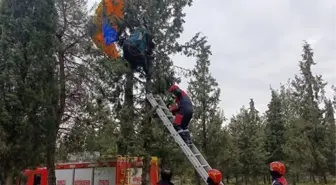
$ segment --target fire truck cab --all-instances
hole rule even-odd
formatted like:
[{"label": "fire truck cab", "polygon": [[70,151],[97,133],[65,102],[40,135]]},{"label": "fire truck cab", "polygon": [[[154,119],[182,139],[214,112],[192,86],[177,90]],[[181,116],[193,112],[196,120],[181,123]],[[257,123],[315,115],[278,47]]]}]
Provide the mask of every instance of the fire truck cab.
[{"label": "fire truck cab", "polygon": [[[56,164],[56,185],[141,185],[142,177],[142,169],[143,163],[141,158],[137,157],[123,157],[119,156],[116,160],[105,162],[84,162],[66,163],[62,163]],[[46,167],[37,167],[39,168],[25,170],[17,181],[17,185],[48,185],[48,171]],[[158,172],[158,162],[156,157],[152,157],[149,174],[149,179],[150,185],[155,185],[159,181]]]}]

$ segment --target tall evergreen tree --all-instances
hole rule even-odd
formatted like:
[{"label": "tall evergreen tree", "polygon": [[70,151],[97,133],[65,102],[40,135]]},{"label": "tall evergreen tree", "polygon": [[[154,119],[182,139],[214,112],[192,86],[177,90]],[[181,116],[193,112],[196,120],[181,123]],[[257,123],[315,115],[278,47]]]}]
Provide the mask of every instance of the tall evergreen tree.
[{"label": "tall evergreen tree", "polygon": [[281,101],[282,109],[283,114],[284,114],[283,118],[286,126],[287,126],[294,120],[298,118],[298,112],[296,111],[295,98],[293,95],[292,90],[292,88],[290,80],[285,84],[282,84],[280,87],[279,93],[279,97]]},{"label": "tall evergreen tree", "polygon": [[[335,111],[333,107],[332,102],[331,100],[327,100],[325,103],[325,110],[324,121],[325,133],[321,133],[325,135],[324,152],[322,153],[326,156],[327,169],[330,174],[335,174],[336,170],[336,155],[335,157],[336,149],[336,128],[335,115]],[[327,180],[325,175],[324,178],[324,182],[328,181]]]},{"label": "tall evergreen tree", "polygon": [[[190,49],[195,49],[199,40],[198,36],[193,37],[190,42],[180,45],[177,41],[183,31],[183,26],[185,14],[183,12],[183,8],[187,6],[191,6],[192,0],[172,1],[163,2],[150,0],[152,1],[125,1],[125,27],[132,31],[135,27],[142,26],[147,26],[148,31],[152,33],[156,47],[154,55],[153,65],[154,71],[151,79],[144,79],[142,74],[137,79],[133,73],[128,73],[125,85],[125,99],[124,107],[129,107],[128,112],[135,112],[134,114],[130,113],[126,114],[128,119],[122,120],[125,128],[135,128],[135,133],[129,136],[135,140],[135,145],[142,146],[133,153],[142,155],[148,160],[152,153],[161,151],[157,149],[157,144],[168,136],[161,126],[158,131],[153,125],[163,125],[156,119],[152,119],[152,114],[149,110],[144,100],[144,94],[149,92],[161,94],[165,96],[170,85],[175,81],[172,61],[170,55],[179,51],[184,51],[186,55],[191,53]],[[144,161],[144,171],[148,171],[147,161]],[[143,184],[146,184],[146,178],[143,178]],[[139,110],[134,107],[142,107]],[[161,135],[161,137],[156,137]]]},{"label": "tall evergreen tree", "polygon": [[[58,30],[56,36],[61,45],[58,47],[59,73],[59,78],[63,80],[58,84],[63,90],[62,103],[64,107],[64,113],[58,115],[62,117],[59,132],[59,142],[63,144],[58,151],[58,157],[66,158],[68,152],[81,152],[100,151],[102,155],[116,153],[117,145],[121,148],[129,147],[127,149],[133,148],[126,135],[131,137],[133,135],[124,133],[132,133],[133,127],[128,129],[124,129],[126,124],[118,120],[124,120],[126,110],[121,106],[124,96],[123,89],[125,82],[122,76],[127,70],[123,62],[117,61],[112,61],[108,58],[97,48],[93,46],[89,33],[90,29],[86,29],[90,18],[87,11],[87,2],[79,0],[57,0],[56,5],[59,16],[58,23]],[[118,130],[121,126],[121,132]]]},{"label": "tall evergreen tree", "polygon": [[285,123],[283,109],[281,103],[282,103],[279,95],[276,91],[272,89],[271,92],[271,100],[269,104],[268,105],[268,109],[266,112],[266,124],[265,137],[266,151],[268,152],[268,156],[267,163],[271,162],[272,161],[284,160],[284,157],[282,149],[283,145],[285,142],[284,131],[285,133]]},{"label": "tall evergreen tree", "polygon": [[[303,124],[301,132],[307,138],[308,148],[310,152],[311,156],[305,160],[310,161],[307,167],[309,173],[314,174],[319,174],[320,177],[325,177],[326,169],[326,157],[323,152],[324,148],[325,135],[323,135],[325,128],[323,124],[323,116],[322,118],[323,111],[319,108],[319,104],[323,102],[324,96],[324,88],[326,84],[323,80],[321,76],[314,76],[312,72],[312,67],[316,64],[313,58],[314,54],[309,44],[305,42],[303,46],[303,50],[302,59],[299,63],[300,70],[301,74],[300,76],[295,76],[295,79],[292,83],[294,90],[293,92],[296,100],[297,110],[301,120],[302,120],[301,124]],[[315,179],[313,175],[314,182]]]},{"label": "tall evergreen tree", "polygon": [[255,107],[253,99],[251,99],[249,109],[243,107],[238,115],[232,118],[229,126],[233,141],[236,146],[238,151],[236,156],[239,161],[239,164],[241,164],[239,171],[241,172],[245,182],[245,184],[258,182],[257,177],[264,172],[264,164],[266,156],[263,141],[263,134],[262,129],[261,120]]},{"label": "tall evergreen tree", "polygon": [[[0,26],[1,30],[0,51],[0,86],[1,90],[0,101],[0,124],[4,132],[6,150],[1,157],[1,166],[3,174],[0,175],[10,181],[14,173],[33,165],[41,161],[42,149],[45,145],[44,140],[48,135],[44,131],[50,128],[50,123],[54,116],[49,114],[54,103],[56,87],[54,70],[55,64],[54,52],[55,46],[55,42],[54,37],[56,29],[56,20],[55,4],[53,0],[19,1],[12,1],[2,0],[0,6]],[[6,184],[12,184],[8,180]]]},{"label": "tall evergreen tree", "polygon": [[188,91],[193,102],[195,112],[193,117],[193,121],[192,125],[195,127],[194,134],[202,147],[205,153],[208,154],[207,149],[210,148],[206,145],[210,144],[209,140],[212,134],[208,132],[211,126],[212,120],[218,112],[218,107],[220,100],[220,89],[218,88],[218,84],[215,79],[211,74],[209,70],[210,64],[209,55],[211,55],[210,46],[208,45],[202,45],[199,50],[199,54],[197,54],[197,59],[195,68],[192,70],[192,74],[190,82],[189,81]]},{"label": "tall evergreen tree", "polygon": [[197,143],[201,145],[201,148],[209,159],[214,159],[214,162],[217,158],[212,154],[215,154],[213,150],[214,146],[220,144],[215,140],[220,139],[221,129],[221,125],[224,119],[219,107],[220,99],[220,90],[217,83],[215,78],[211,75],[209,67],[210,67],[210,62],[209,57],[211,54],[210,47],[205,41],[204,44],[200,46],[198,55],[196,55],[197,59],[195,68],[191,71],[191,79],[189,83],[188,90],[188,94],[189,92],[194,105],[194,110],[195,110],[192,123],[194,139]]},{"label": "tall evergreen tree", "polygon": [[219,107],[220,99],[220,90],[217,83],[215,78],[211,75],[209,67],[210,67],[210,62],[209,57],[211,54],[210,48],[205,39],[199,47],[198,51],[196,64],[195,68],[191,71],[191,79],[189,83],[188,90],[189,93],[194,105],[194,114],[192,122],[190,125],[193,136],[194,142],[200,145],[202,150],[209,160],[209,163],[215,166],[219,166],[220,157],[221,151],[215,146],[219,146],[223,144],[223,131],[221,127],[222,124],[225,119]]}]

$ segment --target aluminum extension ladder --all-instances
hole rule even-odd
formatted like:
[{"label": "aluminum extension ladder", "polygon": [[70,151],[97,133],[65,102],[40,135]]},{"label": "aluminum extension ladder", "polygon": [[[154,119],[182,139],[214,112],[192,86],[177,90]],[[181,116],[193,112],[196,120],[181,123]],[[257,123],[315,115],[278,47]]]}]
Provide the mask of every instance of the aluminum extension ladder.
[{"label": "aluminum extension ladder", "polygon": [[[207,185],[208,171],[213,168],[211,168],[211,167],[197,148],[194,144],[188,146],[180,136],[177,132],[173,126],[173,125],[172,121],[174,117],[160,96],[156,95],[155,96],[151,93],[146,95],[147,99],[162,121],[167,129],[168,129],[171,135],[174,139],[175,141],[180,147],[200,176]],[[224,185],[223,181],[220,185]]]}]

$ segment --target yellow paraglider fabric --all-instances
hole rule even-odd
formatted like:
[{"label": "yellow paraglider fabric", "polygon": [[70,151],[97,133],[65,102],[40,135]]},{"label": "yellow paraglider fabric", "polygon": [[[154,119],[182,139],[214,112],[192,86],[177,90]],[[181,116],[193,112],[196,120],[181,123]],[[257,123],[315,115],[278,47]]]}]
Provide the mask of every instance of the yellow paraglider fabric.
[{"label": "yellow paraglider fabric", "polygon": [[92,36],[93,41],[97,47],[103,50],[103,52],[113,59],[119,58],[120,56],[115,41],[117,41],[117,34],[121,29],[117,26],[124,20],[124,14],[123,10],[124,6],[124,0],[102,0],[102,1],[97,8],[95,12],[95,16],[93,22],[95,28],[95,31]]}]

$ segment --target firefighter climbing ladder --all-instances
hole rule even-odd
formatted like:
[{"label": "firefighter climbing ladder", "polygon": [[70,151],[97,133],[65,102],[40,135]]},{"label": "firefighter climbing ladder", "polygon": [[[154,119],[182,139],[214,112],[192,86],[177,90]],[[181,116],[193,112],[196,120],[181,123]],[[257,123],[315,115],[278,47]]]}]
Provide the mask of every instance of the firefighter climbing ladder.
[{"label": "firefighter climbing ladder", "polygon": [[[173,116],[164,102],[161,97],[157,95],[155,96],[152,94],[147,94],[146,97],[166,127],[169,131],[171,135],[187,157],[205,183],[207,184],[206,181],[208,176],[207,172],[211,169],[211,167],[197,148],[193,143],[190,147],[187,145],[177,132],[173,126],[172,122],[173,118]],[[223,183],[220,184],[224,185]]]}]

